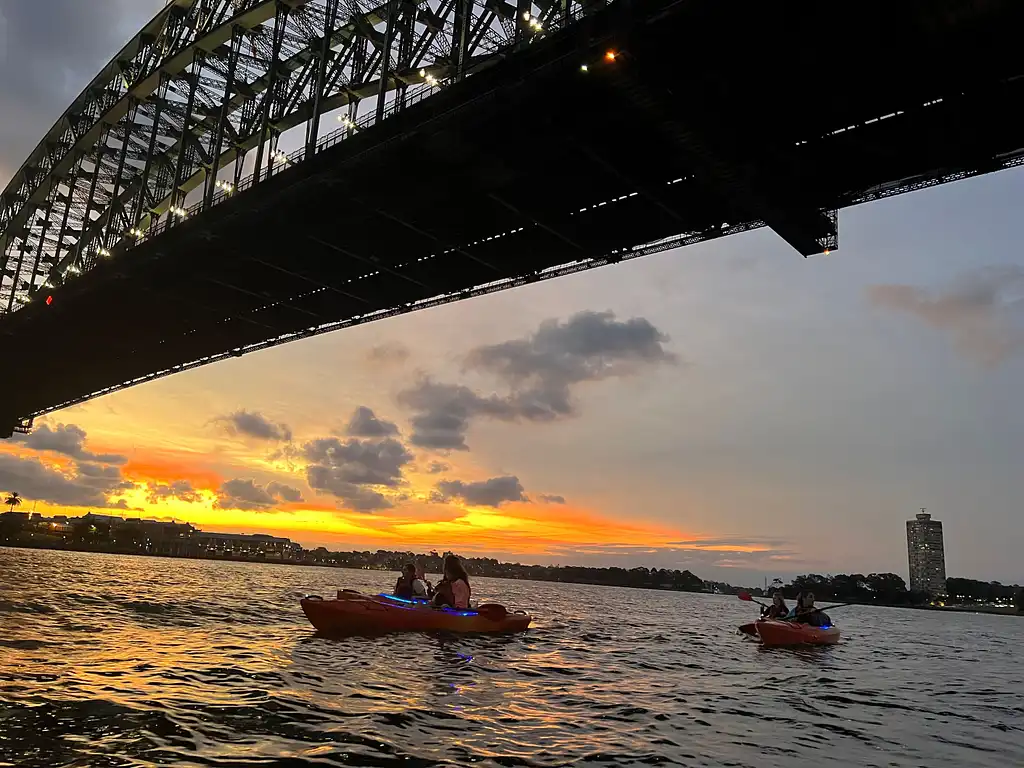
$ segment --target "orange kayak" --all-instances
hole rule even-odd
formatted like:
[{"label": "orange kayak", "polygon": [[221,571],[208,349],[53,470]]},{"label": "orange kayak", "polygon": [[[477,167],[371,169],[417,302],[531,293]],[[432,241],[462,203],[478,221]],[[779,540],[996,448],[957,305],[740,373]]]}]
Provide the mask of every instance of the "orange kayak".
[{"label": "orange kayak", "polygon": [[309,622],[319,631],[331,634],[373,634],[402,631],[439,631],[498,634],[525,631],[529,626],[533,618],[524,612],[511,613],[499,606],[488,606],[489,610],[459,610],[448,608],[434,608],[421,601],[406,600],[386,595],[369,596],[347,591],[338,593],[338,599],[325,600],[316,596],[309,596],[300,600],[300,605]]},{"label": "orange kayak", "polygon": [[755,623],[755,627],[764,646],[821,645],[830,645],[838,643],[840,638],[840,631],[838,627],[832,626],[815,627],[790,621],[766,620],[760,620]]}]

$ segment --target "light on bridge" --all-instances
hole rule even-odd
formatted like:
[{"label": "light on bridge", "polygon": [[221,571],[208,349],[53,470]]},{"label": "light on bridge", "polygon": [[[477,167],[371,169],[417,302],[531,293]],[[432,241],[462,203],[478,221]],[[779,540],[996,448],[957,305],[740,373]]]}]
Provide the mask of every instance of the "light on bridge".
[{"label": "light on bridge", "polygon": [[582,66],[581,64],[580,70],[583,72],[588,72],[589,68],[587,64],[583,64]]},{"label": "light on bridge", "polygon": [[48,295],[45,301],[46,305],[51,305],[53,301],[53,299],[52,295]]},{"label": "light on bridge", "polygon": [[96,254],[103,257],[110,257],[111,255],[110,251],[105,248],[101,246],[101,247],[97,248]]},{"label": "light on bridge", "polygon": [[168,210],[169,213],[175,216],[182,218],[186,218],[188,214],[186,210],[180,207],[176,206],[171,206]]},{"label": "light on bridge", "polygon": [[610,50],[605,53],[605,59],[608,61],[615,61],[617,55],[615,51]]}]

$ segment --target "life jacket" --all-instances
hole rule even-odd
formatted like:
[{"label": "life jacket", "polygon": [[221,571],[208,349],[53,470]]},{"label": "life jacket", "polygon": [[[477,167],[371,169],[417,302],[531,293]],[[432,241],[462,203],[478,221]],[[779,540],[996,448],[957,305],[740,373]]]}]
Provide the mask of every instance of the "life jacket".
[{"label": "life jacket", "polygon": [[413,588],[412,583],[403,576],[401,576],[396,583],[394,591],[394,596],[404,599],[413,599]]}]

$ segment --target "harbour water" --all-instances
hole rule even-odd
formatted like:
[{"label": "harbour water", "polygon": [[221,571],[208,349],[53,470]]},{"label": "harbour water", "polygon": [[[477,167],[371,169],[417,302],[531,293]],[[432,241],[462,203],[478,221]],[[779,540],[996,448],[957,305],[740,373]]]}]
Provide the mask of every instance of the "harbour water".
[{"label": "harbour water", "polygon": [[274,766],[694,766],[852,766],[952,768],[1024,766],[1024,618],[850,607],[834,613],[845,634],[838,647],[800,650],[765,650],[735,634],[736,625],[753,618],[750,605],[721,596],[484,579],[474,579],[474,595],[536,613],[535,627],[522,636],[469,638],[408,635],[337,640],[317,637],[297,606],[304,592],[331,596],[338,587],[381,591],[393,584],[395,574],[320,568],[0,549],[0,766],[23,768],[70,766]]}]

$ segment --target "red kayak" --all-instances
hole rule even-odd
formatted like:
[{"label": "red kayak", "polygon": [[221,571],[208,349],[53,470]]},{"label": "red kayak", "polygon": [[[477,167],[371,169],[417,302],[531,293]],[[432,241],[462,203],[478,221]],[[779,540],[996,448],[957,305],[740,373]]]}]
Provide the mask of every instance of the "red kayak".
[{"label": "red kayak", "polygon": [[832,626],[817,627],[790,621],[768,620],[760,620],[753,624],[764,646],[824,645],[832,645],[838,643],[840,638],[840,631],[838,627]]},{"label": "red kayak", "polygon": [[369,596],[342,590],[334,600],[325,600],[316,596],[308,596],[300,601],[300,606],[311,624],[319,631],[332,634],[373,634],[401,631],[439,631],[498,634],[525,631],[529,626],[533,618],[524,612],[510,613],[502,606],[494,604],[483,605],[471,610],[459,610],[448,608],[434,608],[421,601],[406,600],[387,595]]}]

